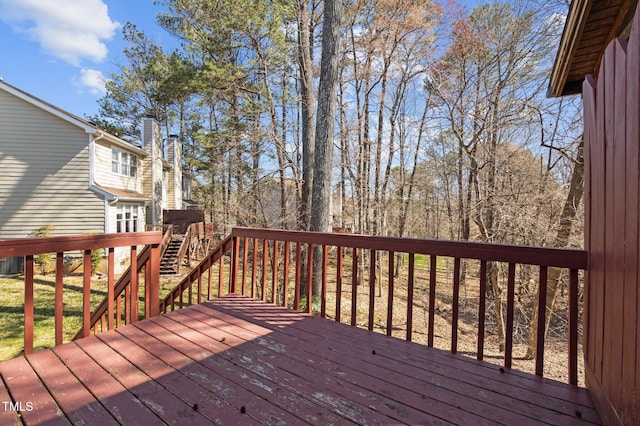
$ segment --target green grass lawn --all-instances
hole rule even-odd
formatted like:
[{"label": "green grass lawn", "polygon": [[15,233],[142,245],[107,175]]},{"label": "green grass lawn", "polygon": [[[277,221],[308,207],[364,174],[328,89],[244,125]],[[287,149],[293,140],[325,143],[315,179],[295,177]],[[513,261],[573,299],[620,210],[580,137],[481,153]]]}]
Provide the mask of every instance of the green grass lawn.
[{"label": "green grass lawn", "polygon": [[[426,270],[429,269],[431,260],[429,255],[415,254],[414,257],[414,264],[416,269],[422,269]],[[446,260],[443,256],[437,256],[436,259],[436,269],[441,270],[447,270]],[[405,252],[404,257],[404,265],[408,265],[409,254]]]},{"label": "green grass lawn", "polygon": [[[24,343],[24,278],[0,278],[0,361],[12,358],[23,353]],[[34,280],[34,351],[54,346],[55,340],[55,318],[54,314],[55,274],[35,275]],[[64,342],[69,342],[82,326],[82,274],[65,276],[64,281],[63,301],[64,305],[63,322],[63,336]],[[91,285],[91,311],[93,312],[105,297],[107,291],[106,278],[93,277]],[[140,315],[144,314],[144,280],[141,275],[140,302]],[[165,294],[174,284],[164,284],[161,289],[161,294]]]},{"label": "green grass lawn", "polygon": [[[24,278],[0,278],[0,360],[10,359],[22,353],[24,344]],[[34,281],[34,350],[39,350],[54,345],[54,309],[55,275],[36,275]],[[67,276],[64,281],[63,304],[64,302],[63,333],[64,342],[69,341],[82,326],[82,276]],[[91,296],[91,304],[93,310],[106,295],[106,281],[94,279],[92,283]]]}]

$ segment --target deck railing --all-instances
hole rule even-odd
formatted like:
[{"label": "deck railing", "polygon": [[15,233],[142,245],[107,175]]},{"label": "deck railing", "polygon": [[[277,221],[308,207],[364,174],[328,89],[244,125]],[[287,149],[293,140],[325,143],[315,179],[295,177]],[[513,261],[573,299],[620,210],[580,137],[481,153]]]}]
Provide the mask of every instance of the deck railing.
[{"label": "deck railing", "polygon": [[[171,291],[161,301],[159,293],[159,270],[162,232],[153,232],[10,240],[0,240],[0,258],[25,256],[24,331],[24,353],[33,352],[34,314],[34,255],[56,252],[55,295],[55,345],[63,342],[63,274],[65,253],[81,251],[83,260],[82,329],[76,337],[116,327],[124,317],[124,324],[137,321],[140,283],[139,274],[144,270],[145,318],[228,293],[238,293],[298,310],[313,311],[324,317],[371,329],[381,329],[387,334],[413,341],[417,333],[415,309],[420,305],[425,311],[426,344],[433,347],[436,336],[435,313],[445,302],[449,331],[448,350],[458,353],[461,316],[469,311],[461,308],[463,277],[477,280],[476,358],[484,359],[489,306],[494,299],[487,296],[490,266],[498,264],[503,265],[506,288],[506,324],[504,336],[504,367],[512,368],[516,297],[516,284],[525,265],[532,265],[536,271],[538,326],[536,345],[535,374],[543,376],[545,346],[544,319],[547,283],[550,268],[562,268],[568,277],[567,327],[568,331],[568,382],[577,384],[579,327],[578,320],[579,272],[588,268],[586,251],[475,243],[247,228],[234,228],[231,234],[213,250]],[[93,314],[90,309],[91,281],[91,250],[104,247],[107,254],[107,297]],[[114,277],[115,247],[128,247],[131,252],[131,273],[125,274],[116,282]],[[311,296],[314,251],[321,254],[318,298]],[[444,277],[440,266],[444,258],[453,266],[450,275]],[[402,275],[397,272],[398,262],[405,263]],[[148,246],[138,253],[139,245]]]},{"label": "deck railing", "polygon": [[[506,324],[504,338],[504,367],[512,368],[516,288],[516,269],[521,270],[523,265],[532,265],[538,269],[537,328],[535,374],[543,376],[545,344],[545,318],[548,268],[559,268],[568,271],[568,382],[577,385],[579,328],[578,323],[579,271],[587,269],[587,253],[581,250],[546,248],[507,245],[325,233],[246,228],[238,227],[162,300],[160,308],[163,312],[226,293],[238,293],[269,302],[308,312],[315,306],[321,316],[326,317],[329,307],[334,319],[340,322],[349,314],[349,324],[366,326],[370,330],[381,325],[389,336],[405,323],[403,338],[412,341],[414,334],[416,283],[420,273],[420,282],[427,287],[428,299],[425,303],[428,316],[427,345],[434,346],[436,294],[443,282],[437,267],[442,258],[453,263],[450,285],[450,351],[457,353],[460,315],[460,295],[462,274],[471,275],[473,263],[478,265],[477,343],[476,358],[484,359],[488,300],[487,295],[488,271],[491,265],[503,264],[506,278]],[[305,265],[313,265],[313,254],[318,249],[322,255],[319,300],[304,299],[303,294],[312,294],[312,266],[303,277]],[[407,302],[401,321],[395,320],[398,309],[395,302],[400,299]],[[335,307],[328,305],[327,290],[329,281],[335,290]],[[376,298],[386,297],[386,312],[376,312]],[[398,260],[405,262],[406,274],[396,277]],[[398,295],[399,279],[406,285],[406,293]],[[380,267],[380,253],[386,254],[385,269]],[[343,297],[350,300],[349,307],[343,310]],[[342,294],[347,284],[351,284],[351,293]],[[380,284],[383,280],[387,282],[384,290]],[[357,322],[365,310],[365,319]],[[365,297],[364,307],[359,299]],[[366,265],[361,261],[367,257]]]},{"label": "deck railing", "polygon": [[[127,233],[21,239],[0,240],[0,258],[24,256],[24,353],[33,353],[34,328],[34,256],[49,253],[55,253],[55,276],[54,329],[56,346],[63,343],[64,296],[63,291],[65,254],[81,252],[83,268],[82,305],[82,328],[78,336],[88,336],[99,318],[104,318],[106,328],[113,329],[121,320],[123,313],[127,322],[137,321],[139,284],[138,271],[144,270],[145,304],[145,317],[156,316],[159,312],[159,267],[162,232],[142,232],[140,233]],[[92,266],[92,252],[96,249],[105,249],[107,261],[107,284],[106,315],[92,319],[90,306]],[[116,247],[129,247],[131,252],[132,270],[137,272],[130,275],[127,281],[118,289],[115,284],[115,251]],[[137,253],[137,246],[146,246],[139,257]],[[120,295],[124,295],[124,313],[122,309]]]}]

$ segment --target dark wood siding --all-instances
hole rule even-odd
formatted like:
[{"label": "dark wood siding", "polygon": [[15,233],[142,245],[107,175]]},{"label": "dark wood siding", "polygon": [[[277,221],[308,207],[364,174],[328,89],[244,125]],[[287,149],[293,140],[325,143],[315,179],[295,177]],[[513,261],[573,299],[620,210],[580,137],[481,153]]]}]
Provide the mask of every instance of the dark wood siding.
[{"label": "dark wood siding", "polygon": [[639,341],[637,333],[638,325],[638,242],[639,198],[638,194],[640,173],[638,144],[640,133],[638,126],[640,89],[639,81],[640,51],[639,19],[637,15],[629,40],[616,39],[606,49],[600,68],[597,85],[589,75],[584,84],[586,193],[585,216],[586,220],[585,245],[589,253],[589,276],[585,292],[585,360],[587,384],[601,413],[604,423],[617,424],[634,424],[639,416],[635,393],[640,390],[637,358]]}]

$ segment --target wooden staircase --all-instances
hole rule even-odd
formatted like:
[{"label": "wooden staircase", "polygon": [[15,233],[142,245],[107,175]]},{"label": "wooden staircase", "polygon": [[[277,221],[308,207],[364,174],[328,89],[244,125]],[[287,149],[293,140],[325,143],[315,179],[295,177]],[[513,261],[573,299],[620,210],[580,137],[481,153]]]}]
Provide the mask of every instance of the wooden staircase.
[{"label": "wooden staircase", "polygon": [[180,254],[185,238],[185,234],[173,234],[170,242],[161,259],[160,266],[160,274],[164,275],[175,274],[179,273],[180,263]]}]

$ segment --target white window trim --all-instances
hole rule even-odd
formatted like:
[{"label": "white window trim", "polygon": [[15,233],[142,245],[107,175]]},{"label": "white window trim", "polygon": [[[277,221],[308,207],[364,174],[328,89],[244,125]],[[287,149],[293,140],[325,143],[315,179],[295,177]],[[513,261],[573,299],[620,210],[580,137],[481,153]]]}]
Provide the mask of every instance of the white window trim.
[{"label": "white window trim", "polygon": [[140,206],[136,204],[117,204],[116,209],[116,227],[115,231],[118,233],[133,232],[141,232],[141,220],[142,216],[140,210]]},{"label": "white window trim", "polygon": [[122,176],[134,178],[138,176],[139,161],[137,155],[135,154],[115,146],[111,146],[112,158],[112,173]]}]

